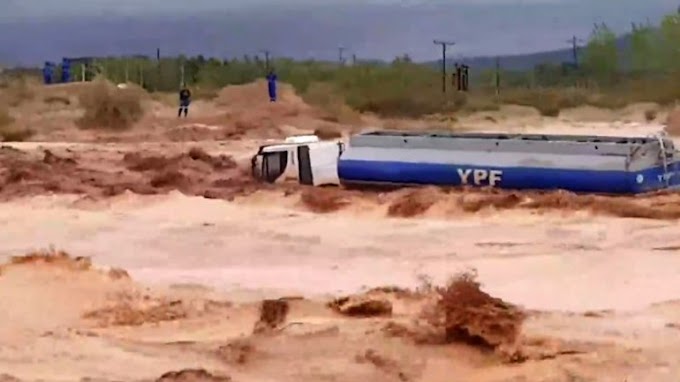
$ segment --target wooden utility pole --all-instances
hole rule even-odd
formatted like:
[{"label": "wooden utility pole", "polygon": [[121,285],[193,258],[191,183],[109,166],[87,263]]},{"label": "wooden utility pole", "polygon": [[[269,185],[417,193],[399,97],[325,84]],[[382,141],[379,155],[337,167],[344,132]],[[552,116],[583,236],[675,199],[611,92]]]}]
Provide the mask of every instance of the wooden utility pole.
[{"label": "wooden utility pole", "polygon": [[340,46],[338,48],[338,59],[339,65],[344,65],[344,62],[343,53],[346,49],[344,47]]},{"label": "wooden utility pole", "polygon": [[496,96],[499,96],[500,92],[500,58],[497,56],[495,60],[495,88]]},{"label": "wooden utility pole", "polygon": [[270,51],[265,49],[261,50],[261,51],[265,56],[265,69],[268,73],[270,66]]},{"label": "wooden utility pole", "polygon": [[572,51],[573,61],[575,68],[579,67],[578,57],[578,53],[579,43],[583,42],[583,40],[574,35],[573,37],[566,41],[572,45]]},{"label": "wooden utility pole", "polygon": [[161,69],[160,52],[160,48],[157,48],[156,54],[157,62],[157,76],[154,87],[154,90],[157,91],[159,90],[159,86],[161,82]]},{"label": "wooden utility pole", "polygon": [[439,45],[441,45],[442,49],[442,68],[441,66],[442,72],[442,92],[445,93],[446,91],[446,51],[447,46],[452,46],[456,44],[454,42],[450,42],[438,40],[433,40],[434,44]]},{"label": "wooden utility pole", "polygon": [[185,66],[183,61],[181,62],[180,63],[180,89],[182,89],[185,85]]}]

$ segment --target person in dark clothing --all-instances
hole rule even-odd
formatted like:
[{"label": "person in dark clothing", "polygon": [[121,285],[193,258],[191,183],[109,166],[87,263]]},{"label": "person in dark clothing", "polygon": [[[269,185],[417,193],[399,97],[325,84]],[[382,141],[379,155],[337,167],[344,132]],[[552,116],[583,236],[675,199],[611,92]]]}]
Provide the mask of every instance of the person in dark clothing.
[{"label": "person in dark clothing", "polygon": [[268,82],[268,90],[270,101],[271,102],[276,102],[277,98],[277,91],[276,86],[277,76],[274,71],[274,69],[270,70],[266,77]]},{"label": "person in dark clothing", "polygon": [[185,119],[186,118],[188,114],[188,110],[191,100],[191,91],[185,86],[183,86],[179,93],[179,104],[178,117],[181,117],[183,111],[184,114]]}]

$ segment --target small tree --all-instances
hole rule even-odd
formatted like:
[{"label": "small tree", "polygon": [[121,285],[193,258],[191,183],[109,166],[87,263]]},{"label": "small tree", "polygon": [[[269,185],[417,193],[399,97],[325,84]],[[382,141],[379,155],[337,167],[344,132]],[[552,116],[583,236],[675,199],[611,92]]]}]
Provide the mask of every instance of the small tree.
[{"label": "small tree", "polygon": [[680,14],[674,13],[675,14],[670,14],[664,17],[661,23],[660,29],[664,54],[665,69],[675,70],[680,69]]},{"label": "small tree", "polygon": [[649,25],[637,24],[633,23],[630,38],[630,49],[632,70],[639,72],[647,72],[653,70],[659,70],[662,66],[661,58],[659,54],[659,42],[658,33]]},{"label": "small tree", "polygon": [[619,60],[617,46],[617,39],[615,34],[603,23],[599,25],[596,23],[585,51],[584,65],[595,77],[599,81],[610,81],[617,72],[619,68]]}]

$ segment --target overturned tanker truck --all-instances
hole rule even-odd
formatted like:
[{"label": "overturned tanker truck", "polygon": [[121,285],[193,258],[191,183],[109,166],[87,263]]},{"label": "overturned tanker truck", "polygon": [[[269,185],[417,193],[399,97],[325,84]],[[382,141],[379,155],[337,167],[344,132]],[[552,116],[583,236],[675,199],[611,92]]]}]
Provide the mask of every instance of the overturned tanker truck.
[{"label": "overturned tanker truck", "polygon": [[307,185],[386,186],[406,186],[421,185],[494,187],[506,189],[565,190],[584,193],[633,194],[680,187],[680,152],[676,150],[672,140],[664,135],[635,137],[525,134],[469,133],[433,133],[377,130],[352,136],[346,146],[341,142],[320,141],[316,139],[263,146],[253,158],[253,175],[262,180],[271,183],[283,180],[294,180]]}]

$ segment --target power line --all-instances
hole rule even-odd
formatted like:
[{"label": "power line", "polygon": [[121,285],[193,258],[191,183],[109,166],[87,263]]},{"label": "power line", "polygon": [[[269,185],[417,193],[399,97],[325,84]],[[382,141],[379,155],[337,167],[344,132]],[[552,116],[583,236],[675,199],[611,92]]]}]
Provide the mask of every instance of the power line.
[{"label": "power line", "polygon": [[446,91],[446,50],[447,46],[451,46],[455,45],[455,42],[444,41],[440,40],[433,40],[434,44],[439,45],[442,47],[442,92],[445,93]]}]

